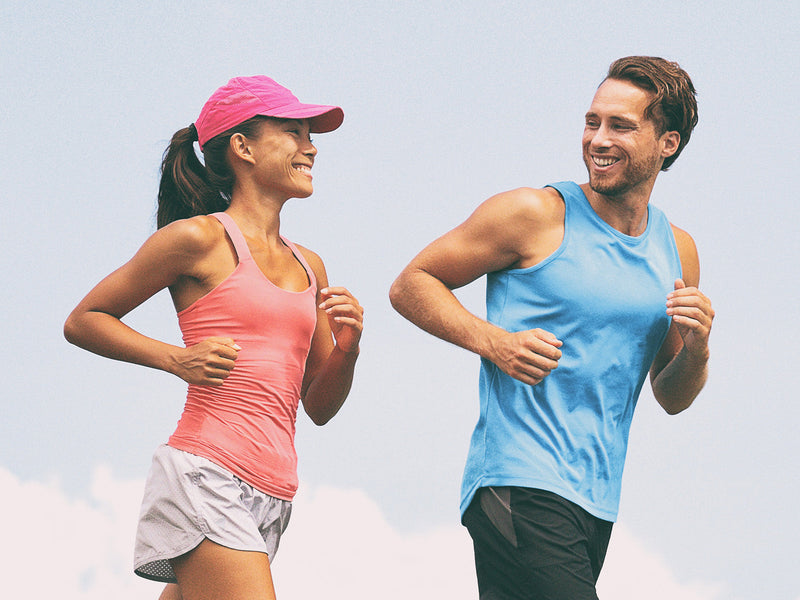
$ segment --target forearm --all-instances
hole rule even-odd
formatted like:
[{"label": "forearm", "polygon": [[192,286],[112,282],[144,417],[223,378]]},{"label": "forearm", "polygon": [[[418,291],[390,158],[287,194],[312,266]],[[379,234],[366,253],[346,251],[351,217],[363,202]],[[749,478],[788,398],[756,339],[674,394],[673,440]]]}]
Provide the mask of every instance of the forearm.
[{"label": "forearm", "polygon": [[162,370],[174,373],[175,353],[181,348],[147,337],[134,330],[112,315],[95,311],[87,311],[70,315],[64,327],[65,338],[71,343],[100,356]]},{"label": "forearm", "polygon": [[390,292],[390,300],[394,308],[404,317],[428,333],[489,359],[496,339],[506,332],[469,312],[460,302],[449,288],[436,278],[423,271],[403,271],[394,283]]},{"label": "forearm", "polygon": [[304,409],[315,424],[323,425],[336,415],[347,398],[352,384],[355,366],[360,351],[346,352],[337,345],[333,349],[327,359],[323,364],[306,391],[303,398]]},{"label": "forearm", "polygon": [[667,413],[676,414],[686,409],[691,405],[706,383],[708,371],[708,353],[701,356],[693,356],[684,348],[662,369],[652,382],[654,396]]}]

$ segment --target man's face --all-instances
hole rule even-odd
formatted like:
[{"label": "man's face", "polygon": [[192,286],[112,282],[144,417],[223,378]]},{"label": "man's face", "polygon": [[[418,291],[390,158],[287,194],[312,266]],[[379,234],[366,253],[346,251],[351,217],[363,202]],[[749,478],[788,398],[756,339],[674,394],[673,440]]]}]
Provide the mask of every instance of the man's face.
[{"label": "man's face", "polygon": [[608,196],[621,196],[644,185],[651,186],[660,169],[664,158],[675,152],[679,138],[678,132],[667,132],[659,136],[654,122],[643,115],[653,95],[626,81],[606,79],[597,90],[585,119],[585,127],[582,139],[583,157],[589,174],[590,186],[595,192]]}]

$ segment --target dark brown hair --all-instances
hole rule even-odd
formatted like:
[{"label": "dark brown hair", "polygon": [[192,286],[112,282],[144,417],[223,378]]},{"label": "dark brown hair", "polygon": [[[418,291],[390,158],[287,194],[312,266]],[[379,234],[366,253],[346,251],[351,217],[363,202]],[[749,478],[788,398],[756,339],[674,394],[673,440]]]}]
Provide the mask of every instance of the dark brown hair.
[{"label": "dark brown hair", "polygon": [[671,62],[659,57],[631,56],[616,60],[609,68],[607,79],[627,81],[653,94],[653,98],[645,112],[645,117],[655,122],[659,136],[668,131],[677,131],[681,137],[676,153],[664,160],[661,170],[665,171],[672,165],[688,142],[692,132],[698,121],[698,117],[695,88],[688,74],[675,62]]},{"label": "dark brown hair", "polygon": [[176,220],[223,211],[229,206],[234,182],[234,174],[228,161],[228,149],[231,136],[238,132],[250,138],[257,138],[260,134],[262,124],[267,117],[256,116],[241,123],[207,141],[203,147],[204,162],[200,162],[193,145],[198,139],[197,131],[193,124],[176,132],[163,155],[158,196],[157,227],[160,228]]}]

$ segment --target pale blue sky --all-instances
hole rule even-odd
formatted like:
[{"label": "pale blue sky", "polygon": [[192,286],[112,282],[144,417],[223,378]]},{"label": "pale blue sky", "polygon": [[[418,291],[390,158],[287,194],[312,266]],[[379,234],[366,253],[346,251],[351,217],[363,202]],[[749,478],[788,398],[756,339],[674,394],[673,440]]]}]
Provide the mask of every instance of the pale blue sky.
[{"label": "pale blue sky", "polygon": [[[314,196],[286,207],[283,234],[317,251],[326,262],[331,282],[348,286],[366,307],[366,329],[356,385],[342,413],[322,430],[302,418],[297,429],[302,479],[309,484],[359,489],[373,499],[397,531],[412,533],[457,522],[458,487],[469,434],[477,416],[477,358],[417,331],[390,310],[386,294],[392,280],[418,249],[465,218],[485,197],[507,189],[585,177],[579,146],[583,115],[610,61],[622,55],[653,54],[676,60],[694,77],[701,121],[682,157],[657,183],[652,201],[695,237],[701,255],[702,284],[716,307],[710,384],[690,411],[668,418],[645,393],[634,420],[620,522],[664,557],[679,579],[724,582],[730,600],[800,598],[796,576],[800,443],[797,436],[799,250],[794,182],[797,128],[799,8],[789,2],[661,3],[432,2],[181,2],[145,9],[137,3],[12,1],[0,7],[0,73],[5,91],[0,130],[0,181],[4,192],[0,362],[5,368],[0,465],[22,480],[55,480],[72,498],[86,497],[95,465],[108,465],[119,478],[143,478],[154,446],[166,440],[180,414],[185,386],[165,374],[99,359],[66,344],[60,333],[65,316],[91,286],[130,257],[153,228],[159,158],[172,132],[192,122],[208,95],[234,75],[267,74],[291,88],[303,101],[340,104],[347,115],[340,131],[319,136]],[[177,325],[168,297],[162,293],[127,320],[152,336],[178,342]],[[470,307],[481,312],[483,287],[480,281],[460,294]]]}]

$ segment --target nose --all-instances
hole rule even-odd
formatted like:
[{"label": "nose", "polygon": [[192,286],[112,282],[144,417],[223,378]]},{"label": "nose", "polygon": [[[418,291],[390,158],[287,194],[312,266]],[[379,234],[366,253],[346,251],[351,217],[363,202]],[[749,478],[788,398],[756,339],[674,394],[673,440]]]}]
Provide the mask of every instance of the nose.
[{"label": "nose", "polygon": [[591,146],[594,148],[606,148],[611,146],[611,132],[607,125],[602,122],[594,131],[591,140]]},{"label": "nose", "polygon": [[302,153],[307,156],[311,157],[312,159],[316,156],[318,151],[311,140],[309,138],[302,149]]}]

